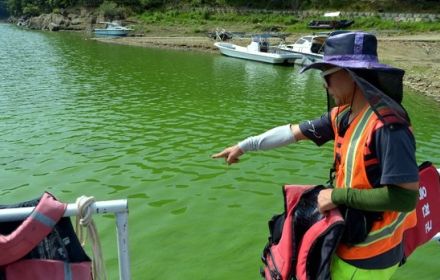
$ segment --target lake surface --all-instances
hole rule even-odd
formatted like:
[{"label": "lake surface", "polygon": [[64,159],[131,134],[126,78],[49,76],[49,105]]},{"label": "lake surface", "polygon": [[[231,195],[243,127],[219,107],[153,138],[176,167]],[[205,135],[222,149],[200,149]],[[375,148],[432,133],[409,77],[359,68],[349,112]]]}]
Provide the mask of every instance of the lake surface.
[{"label": "lake surface", "polygon": [[[267,221],[283,208],[281,186],[286,183],[299,184],[318,184],[326,182],[332,154],[332,144],[319,148],[310,143],[302,143],[273,151],[245,155],[239,164],[227,167],[223,161],[210,159],[212,154],[250,135],[260,133],[273,126],[315,118],[326,110],[326,101],[318,73],[298,74],[299,68],[268,65],[199,52],[162,50],[99,43],[80,34],[39,32],[22,30],[10,25],[0,24],[0,187],[1,203],[6,204],[35,198],[47,190],[63,201],[72,202],[81,195],[93,196],[98,200],[129,198],[129,233],[132,279],[259,279],[260,254],[268,238]],[[407,91],[404,102],[412,118],[417,144],[417,161],[431,160],[440,167],[440,106],[429,99]],[[117,257],[113,216],[96,217],[110,279],[117,279]],[[436,266],[430,269],[440,276],[440,269]]]}]

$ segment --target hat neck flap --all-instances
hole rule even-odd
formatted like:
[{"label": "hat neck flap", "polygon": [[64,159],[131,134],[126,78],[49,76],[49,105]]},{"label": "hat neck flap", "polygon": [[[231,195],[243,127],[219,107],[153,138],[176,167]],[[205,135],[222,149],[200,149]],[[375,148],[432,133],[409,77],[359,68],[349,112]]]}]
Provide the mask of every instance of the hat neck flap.
[{"label": "hat neck flap", "polygon": [[[406,125],[410,125],[410,121],[409,117],[407,113],[401,104],[397,101],[392,98],[385,93],[380,89],[372,84],[349,69],[347,70],[355,82],[359,87],[364,96],[367,100],[370,106],[375,113],[382,122],[386,125],[398,123]],[[402,92],[395,94],[401,98]]]}]

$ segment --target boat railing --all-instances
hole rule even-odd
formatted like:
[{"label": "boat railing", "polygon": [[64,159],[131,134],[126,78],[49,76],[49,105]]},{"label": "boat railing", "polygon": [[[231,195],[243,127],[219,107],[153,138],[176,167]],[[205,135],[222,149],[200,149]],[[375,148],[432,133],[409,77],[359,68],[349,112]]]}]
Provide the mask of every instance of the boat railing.
[{"label": "boat railing", "polygon": [[[121,199],[119,200],[97,201],[90,205],[92,215],[93,214],[99,214],[114,213],[116,218],[117,240],[119,271],[119,280],[129,280],[131,276],[130,273],[130,264],[128,242],[128,203],[126,199]],[[14,208],[0,209],[0,222],[19,221],[26,219],[34,209],[34,207],[24,207],[20,208]],[[64,217],[77,216],[79,211],[76,203],[72,203],[67,205],[64,215]]]}]

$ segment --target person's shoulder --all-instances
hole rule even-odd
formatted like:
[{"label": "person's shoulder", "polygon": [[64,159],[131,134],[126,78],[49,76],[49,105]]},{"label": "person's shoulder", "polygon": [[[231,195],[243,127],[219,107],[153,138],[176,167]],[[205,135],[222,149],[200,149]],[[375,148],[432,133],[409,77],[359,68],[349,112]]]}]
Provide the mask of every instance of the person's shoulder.
[{"label": "person's shoulder", "polygon": [[386,124],[382,126],[379,130],[384,131],[388,133],[394,134],[407,133],[412,134],[412,129],[408,124],[400,123],[389,123],[391,124]]},{"label": "person's shoulder", "polygon": [[412,129],[409,125],[400,123],[396,123],[394,124],[390,124],[384,125],[378,129],[377,129],[376,133],[376,137],[380,142],[384,141],[390,144],[401,142],[405,142],[414,143],[415,139]]}]

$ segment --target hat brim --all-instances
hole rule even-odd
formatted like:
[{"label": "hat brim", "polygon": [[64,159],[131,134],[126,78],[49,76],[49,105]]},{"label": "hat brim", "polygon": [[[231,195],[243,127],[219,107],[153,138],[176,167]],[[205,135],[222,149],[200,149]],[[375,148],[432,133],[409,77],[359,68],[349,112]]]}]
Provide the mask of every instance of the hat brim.
[{"label": "hat brim", "polygon": [[338,67],[352,69],[364,69],[371,70],[388,71],[392,71],[405,72],[402,69],[393,67],[392,66],[375,62],[354,61],[348,60],[343,61],[325,62],[319,62],[313,63],[304,67],[300,70],[300,74],[310,69],[323,70],[330,67]]}]

